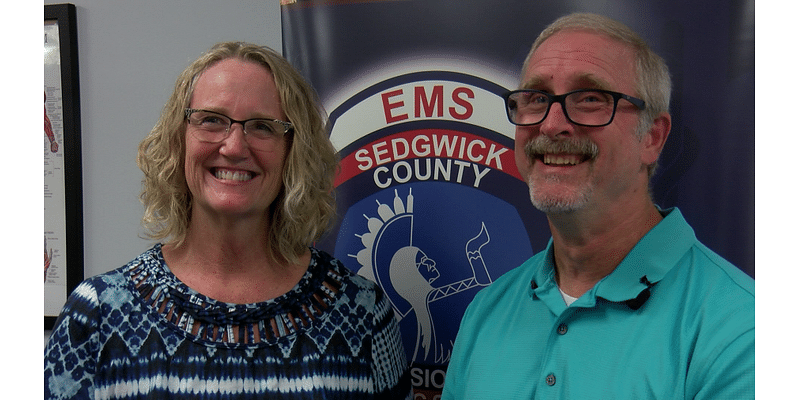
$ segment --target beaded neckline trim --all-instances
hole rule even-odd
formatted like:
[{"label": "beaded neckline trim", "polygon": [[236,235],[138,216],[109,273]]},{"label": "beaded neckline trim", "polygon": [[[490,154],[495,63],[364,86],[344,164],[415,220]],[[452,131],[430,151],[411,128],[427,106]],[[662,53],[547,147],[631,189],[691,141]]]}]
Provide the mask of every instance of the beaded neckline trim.
[{"label": "beaded neckline trim", "polygon": [[337,296],[343,289],[343,275],[327,263],[320,261],[321,254],[315,249],[311,249],[311,261],[308,269],[297,285],[284,295],[268,301],[249,304],[236,304],[220,302],[198,293],[177,279],[167,268],[161,250],[161,245],[156,245],[141,263],[132,263],[128,271],[128,275],[144,304],[175,328],[201,341],[212,343],[231,345],[273,344],[282,338],[293,335],[308,329],[324,318],[325,310],[332,306]]}]

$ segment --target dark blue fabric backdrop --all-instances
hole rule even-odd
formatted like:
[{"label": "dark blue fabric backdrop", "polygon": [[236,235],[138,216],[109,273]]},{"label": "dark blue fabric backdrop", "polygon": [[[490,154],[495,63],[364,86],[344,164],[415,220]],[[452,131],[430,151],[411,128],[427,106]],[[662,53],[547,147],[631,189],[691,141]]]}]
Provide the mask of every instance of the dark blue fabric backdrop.
[{"label": "dark blue fabric backdrop", "polygon": [[[674,85],[671,107],[673,125],[653,186],[655,202],[663,207],[679,206],[701,241],[754,277],[754,1],[594,0],[575,2],[452,0],[301,1],[282,6],[283,54],[313,83],[331,117],[333,136],[343,158],[345,176],[336,183],[341,220],[333,233],[317,245],[341,258],[350,268],[381,282],[398,312],[409,357],[420,367],[414,370],[415,388],[424,395],[435,393],[444,374],[449,349],[464,308],[488,272],[490,281],[544,247],[549,237],[545,218],[529,204],[526,189],[502,149],[513,149],[513,126],[504,124],[503,105],[491,98],[516,85],[523,60],[539,31],[559,16],[574,11],[597,12],[621,21],[640,33],[669,64]],[[401,284],[390,276],[390,265],[401,265],[399,248],[409,247],[410,264],[434,260],[436,267],[409,272],[423,281]],[[413,306],[403,291],[424,287],[421,303]],[[439,144],[439,152],[403,151],[412,145]],[[444,154],[443,141],[467,149],[467,154]],[[388,237],[399,232],[402,239],[392,245]],[[483,112],[495,115],[481,122],[476,119]],[[438,167],[442,176],[425,175]]]}]

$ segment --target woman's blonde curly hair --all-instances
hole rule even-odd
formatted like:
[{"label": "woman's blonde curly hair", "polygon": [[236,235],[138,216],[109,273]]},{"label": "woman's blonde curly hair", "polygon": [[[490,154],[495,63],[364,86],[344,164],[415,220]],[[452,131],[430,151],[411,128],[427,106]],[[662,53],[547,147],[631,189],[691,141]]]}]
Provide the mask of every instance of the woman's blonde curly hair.
[{"label": "woman's blonde curly hair", "polygon": [[260,64],[271,72],[278,90],[283,111],[293,126],[293,132],[287,133],[288,147],[283,174],[283,188],[268,210],[271,222],[267,234],[269,246],[276,261],[296,262],[309,246],[329,228],[336,213],[333,182],[338,166],[338,157],[328,138],[326,127],[326,116],[315,92],[294,67],[278,53],[269,48],[241,42],[228,42],[217,44],[186,68],[178,78],[174,90],[154,128],[139,146],[137,162],[144,174],[143,187],[140,198],[145,208],[142,224],[147,238],[178,246],[183,243],[190,221],[192,197],[186,182],[184,169],[186,120],[184,110],[189,106],[196,80],[207,69],[224,59],[237,58]]}]

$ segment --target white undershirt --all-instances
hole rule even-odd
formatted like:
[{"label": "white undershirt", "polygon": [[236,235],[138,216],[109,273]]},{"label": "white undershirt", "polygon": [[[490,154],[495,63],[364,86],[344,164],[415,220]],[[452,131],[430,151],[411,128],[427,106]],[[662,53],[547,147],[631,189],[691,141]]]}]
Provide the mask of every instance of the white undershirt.
[{"label": "white undershirt", "polygon": [[575,301],[579,298],[573,297],[567,294],[559,287],[559,290],[563,299],[568,307]]}]

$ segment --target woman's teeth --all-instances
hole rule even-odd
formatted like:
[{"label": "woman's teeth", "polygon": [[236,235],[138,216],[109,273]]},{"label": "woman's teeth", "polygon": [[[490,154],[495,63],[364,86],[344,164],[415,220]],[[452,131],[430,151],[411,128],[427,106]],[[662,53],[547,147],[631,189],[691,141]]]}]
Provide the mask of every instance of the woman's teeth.
[{"label": "woman's teeth", "polygon": [[217,170],[215,174],[217,179],[226,180],[246,181],[251,179],[251,174],[248,172],[242,172],[238,171],[234,172],[230,171]]}]

